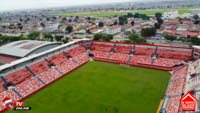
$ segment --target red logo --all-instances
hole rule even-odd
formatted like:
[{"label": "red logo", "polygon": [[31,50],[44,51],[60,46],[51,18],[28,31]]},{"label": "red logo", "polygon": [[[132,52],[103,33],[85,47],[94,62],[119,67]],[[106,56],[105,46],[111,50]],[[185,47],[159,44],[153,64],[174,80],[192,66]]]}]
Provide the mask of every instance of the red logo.
[{"label": "red logo", "polygon": [[7,97],[4,99],[3,98],[3,103],[6,107],[7,110],[13,110],[14,108],[14,102],[12,101],[13,100]]},{"label": "red logo", "polygon": [[181,109],[184,111],[195,111],[196,109],[196,102],[198,101],[189,91],[188,93],[184,95],[181,99]]}]

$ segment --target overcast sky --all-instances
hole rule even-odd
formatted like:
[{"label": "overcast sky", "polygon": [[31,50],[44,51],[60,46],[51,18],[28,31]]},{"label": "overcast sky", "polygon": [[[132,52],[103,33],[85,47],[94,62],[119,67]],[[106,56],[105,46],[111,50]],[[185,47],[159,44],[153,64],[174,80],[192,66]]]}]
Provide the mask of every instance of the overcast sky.
[{"label": "overcast sky", "polygon": [[80,5],[91,4],[108,3],[117,2],[134,1],[145,1],[143,0],[0,0],[0,11],[11,10],[20,9],[24,9],[41,8],[53,7],[62,6],[71,6]]}]

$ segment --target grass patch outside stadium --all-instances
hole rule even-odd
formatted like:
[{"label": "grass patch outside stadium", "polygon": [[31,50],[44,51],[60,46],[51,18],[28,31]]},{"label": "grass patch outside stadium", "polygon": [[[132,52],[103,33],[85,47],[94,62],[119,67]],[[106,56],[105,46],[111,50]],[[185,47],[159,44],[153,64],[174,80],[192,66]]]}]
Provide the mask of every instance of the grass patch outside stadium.
[{"label": "grass patch outside stadium", "polygon": [[89,16],[98,17],[109,17],[117,15],[118,16],[127,14],[129,12],[135,13],[137,12],[141,14],[145,14],[150,16],[151,15],[155,15],[155,13],[162,13],[162,14],[167,11],[172,10],[178,10],[179,12],[179,14],[190,13],[192,13],[192,10],[190,9],[195,9],[200,8],[200,7],[190,7],[188,8],[179,8],[175,9],[167,8],[169,9],[164,9],[156,10],[158,9],[152,10],[142,10],[130,11],[124,12],[126,11],[110,12],[92,12],[76,13],[66,13],[54,14],[52,15],[61,16],[76,16],[85,17]]},{"label": "grass patch outside stadium", "polygon": [[25,106],[31,106],[33,110],[27,111],[9,111],[9,113],[15,112],[28,113],[155,113],[160,102],[163,97],[168,83],[170,78],[170,73],[163,71],[142,68],[134,67],[129,67],[116,64],[101,62],[93,61],[86,64],[72,72],[66,76],[60,79],[54,83],[30,97],[24,101]]}]

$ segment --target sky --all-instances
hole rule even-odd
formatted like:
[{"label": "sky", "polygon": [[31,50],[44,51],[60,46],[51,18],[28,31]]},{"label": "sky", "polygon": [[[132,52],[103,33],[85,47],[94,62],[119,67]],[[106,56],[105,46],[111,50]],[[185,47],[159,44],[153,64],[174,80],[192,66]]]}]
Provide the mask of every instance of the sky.
[{"label": "sky", "polygon": [[73,6],[80,5],[95,4],[108,3],[117,2],[134,1],[143,1],[141,0],[0,0],[0,12],[3,11],[7,11],[19,9],[25,9],[42,8],[56,7],[60,6]]}]

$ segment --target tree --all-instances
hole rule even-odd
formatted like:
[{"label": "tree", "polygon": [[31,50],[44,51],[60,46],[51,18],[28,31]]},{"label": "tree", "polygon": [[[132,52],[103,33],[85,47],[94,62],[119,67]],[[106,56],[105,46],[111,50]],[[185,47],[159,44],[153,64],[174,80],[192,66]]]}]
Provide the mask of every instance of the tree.
[{"label": "tree", "polygon": [[161,25],[159,23],[155,23],[154,26],[156,29],[160,29]]},{"label": "tree", "polygon": [[98,26],[101,27],[105,26],[104,25],[104,23],[103,22],[99,22]]},{"label": "tree", "polygon": [[96,40],[100,40],[103,36],[103,34],[95,34],[93,39]]},{"label": "tree", "polygon": [[45,24],[42,22],[39,24],[43,27],[45,27]]},{"label": "tree", "polygon": [[24,19],[20,18],[20,22],[24,21],[22,20]]},{"label": "tree", "polygon": [[54,21],[55,20],[58,18],[54,16],[52,17]]},{"label": "tree", "polygon": [[52,40],[50,41],[53,42],[53,36],[50,34],[44,34],[44,38]]},{"label": "tree", "polygon": [[121,16],[117,19],[119,19],[119,25],[123,25],[128,23],[128,20],[126,16]]},{"label": "tree", "polygon": [[113,24],[113,25],[117,25],[118,23],[116,20]]},{"label": "tree", "polygon": [[149,20],[151,18],[145,14],[142,14],[136,13],[132,16],[135,18],[141,18],[145,20]]},{"label": "tree", "polygon": [[133,21],[131,21],[131,25],[134,26],[135,22]]},{"label": "tree", "polygon": [[113,39],[113,35],[99,34],[95,34],[93,40],[97,40],[106,41],[111,41]]},{"label": "tree", "polygon": [[170,35],[166,35],[164,36],[166,40],[168,40],[173,41],[177,39],[177,37],[175,36]]},{"label": "tree", "polygon": [[197,37],[191,37],[188,41],[192,43],[194,45],[200,45],[200,39]]},{"label": "tree", "polygon": [[145,37],[155,36],[156,32],[156,28],[154,27],[150,28],[148,28],[142,29],[141,34],[144,38]]},{"label": "tree", "polygon": [[73,27],[71,26],[67,26],[66,30],[69,34],[70,33],[73,31]]},{"label": "tree", "polygon": [[50,19],[48,18],[45,19],[48,21],[50,21]]},{"label": "tree", "polygon": [[69,42],[69,38],[67,37],[62,39],[63,43],[68,43]]},{"label": "tree", "polygon": [[103,34],[102,41],[111,41],[113,39],[113,35],[104,35]]},{"label": "tree", "polygon": [[91,19],[91,17],[86,17],[88,18],[86,19],[90,21]]},{"label": "tree", "polygon": [[34,40],[38,38],[40,36],[40,32],[31,32],[28,36],[28,37],[30,40]]},{"label": "tree", "polygon": [[198,18],[199,20],[199,16],[197,14],[193,16],[193,19],[197,20]]},{"label": "tree", "polygon": [[20,37],[18,36],[10,36],[9,38],[11,39],[9,39],[12,43],[12,41],[16,41],[20,40]]},{"label": "tree", "polygon": [[65,21],[67,20],[65,16],[62,20]]},{"label": "tree", "polygon": [[0,35],[0,42],[2,43],[6,43],[20,40],[22,39],[22,36],[10,36],[4,35]]},{"label": "tree", "polygon": [[133,17],[133,14],[129,12],[127,15],[129,17]]},{"label": "tree", "polygon": [[194,24],[199,24],[200,22],[199,20],[194,20]]},{"label": "tree", "polygon": [[60,35],[56,35],[55,37],[56,41],[61,41],[62,40],[64,36]]},{"label": "tree", "polygon": [[134,34],[130,34],[128,38],[129,38],[129,41],[125,41],[131,43],[137,43],[144,44],[148,42],[143,38],[140,38],[138,35]]},{"label": "tree", "polygon": [[194,24],[199,24],[200,23],[200,19],[198,15],[197,14],[193,16],[194,22],[193,20]]},{"label": "tree", "polygon": [[18,23],[17,26],[21,31],[23,28],[22,24],[20,23]]},{"label": "tree", "polygon": [[139,36],[135,34],[130,34],[128,38],[130,39],[128,40],[134,40],[139,38]]},{"label": "tree", "polygon": [[158,18],[157,21],[161,26],[163,24],[163,20],[160,18]]},{"label": "tree", "polygon": [[140,18],[140,14],[139,13],[135,13],[133,17],[136,18]]},{"label": "tree", "polygon": [[155,13],[155,16],[157,19],[162,17],[162,14],[160,13]]},{"label": "tree", "polygon": [[119,25],[124,25],[124,22],[123,21],[119,21]]},{"label": "tree", "polygon": [[88,29],[85,31],[89,34],[91,34],[91,33],[90,29]]}]

